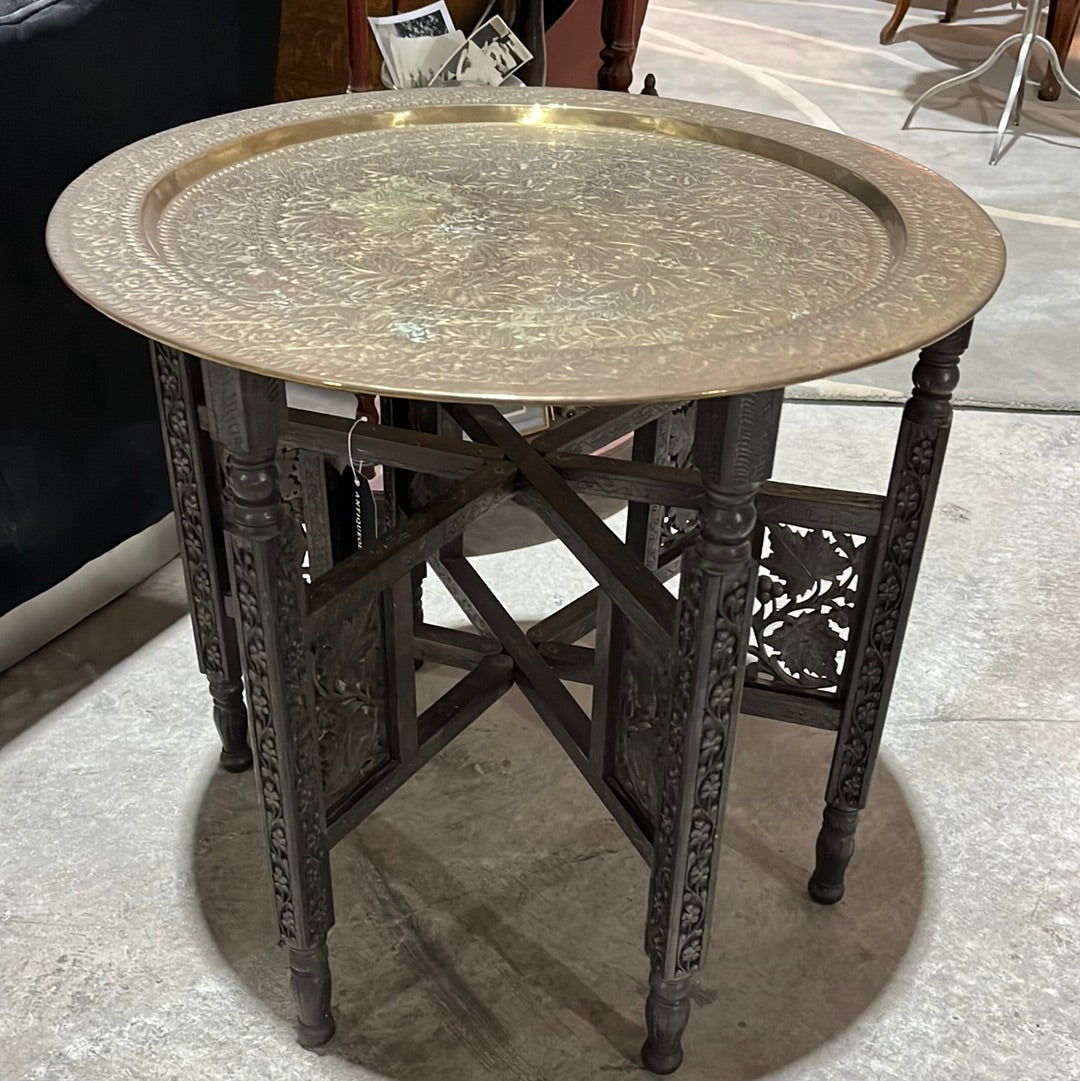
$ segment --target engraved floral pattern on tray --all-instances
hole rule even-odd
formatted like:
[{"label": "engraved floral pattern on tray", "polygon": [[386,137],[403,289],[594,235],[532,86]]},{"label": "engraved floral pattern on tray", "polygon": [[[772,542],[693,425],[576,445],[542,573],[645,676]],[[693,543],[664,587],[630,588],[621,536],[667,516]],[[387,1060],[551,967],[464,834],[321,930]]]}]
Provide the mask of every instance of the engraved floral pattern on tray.
[{"label": "engraved floral pattern on tray", "polygon": [[[438,127],[403,129],[390,141],[380,132],[360,132],[282,148],[210,175],[186,189],[168,205],[156,229],[163,256],[181,274],[239,304],[281,312],[313,342],[354,333],[389,350],[422,346],[451,357],[475,349],[504,350],[511,359],[539,346],[571,352],[623,341],[658,347],[680,343],[689,330],[706,335],[763,331],[848,300],[884,275],[891,250],[884,226],[864,204],[815,176],[739,150],[641,132],[582,131],[462,124],[452,145]],[[763,236],[762,219],[777,223]]]},{"label": "engraved floral pattern on tray", "polygon": [[[774,387],[846,371],[933,342],[972,316],[991,296],[1003,272],[1003,245],[987,215],[953,185],[910,161],[834,132],[714,106],[575,90],[473,88],[343,96],[279,104],[208,119],[153,136],[104,159],[69,186],[54,208],[46,235],[51,256],[68,285],[100,310],[156,340],[209,359],[286,379],[416,398],[589,404],[676,400]],[[383,230],[432,199],[438,235],[457,239],[479,277],[467,287],[469,337],[457,325],[431,326],[430,311],[453,312],[449,298],[425,296],[426,308],[385,310],[382,291],[401,288],[410,242],[398,247],[372,239],[318,288],[265,251],[281,250],[280,220],[269,217],[254,252],[245,226],[218,237],[232,285],[215,287],[215,269],[182,267],[174,237],[159,235],[160,216],[204,181],[224,199],[228,177],[288,165],[287,194],[272,197],[258,184],[238,209],[243,224],[285,203],[291,234],[316,251],[324,241],[301,188],[320,179],[324,154],[344,176],[370,168],[362,150],[391,156],[401,147],[422,190],[401,188],[384,205]],[[509,169],[511,158],[477,148],[517,145],[517,174],[497,194],[519,210],[530,191],[555,208],[529,232],[528,215],[516,214],[515,233],[499,247],[499,261],[483,271],[477,198],[458,192],[451,211],[438,194],[440,162],[418,158],[429,139],[441,146],[440,161],[458,159],[469,189],[495,191],[484,170],[493,158]],[[593,193],[563,206],[555,182],[529,163],[536,147],[542,163],[573,160]],[[706,239],[696,246],[648,250],[667,222],[702,221]],[[626,217],[633,199],[652,208],[641,253]],[[573,270],[571,258],[594,243],[615,268]],[[431,259],[419,270],[428,283],[452,281],[456,247],[441,266]],[[503,273],[502,291],[516,274],[524,282],[511,307],[484,294]],[[643,341],[636,337],[643,318],[604,318],[604,311],[633,309],[635,300],[653,316]],[[352,186],[339,193],[336,214],[351,221],[364,188]],[[589,204],[605,210],[585,244],[587,216],[570,213]],[[686,294],[676,294],[670,257],[680,264]],[[721,283],[710,305],[694,282]],[[668,165],[682,154],[694,167],[681,177]],[[847,288],[857,266],[871,267],[858,289]],[[615,298],[610,282],[622,278],[630,297]],[[743,165],[767,184],[741,184]],[[798,244],[816,237],[815,262]],[[879,264],[874,251],[887,238],[888,253]],[[852,249],[849,233],[870,222]]]}]

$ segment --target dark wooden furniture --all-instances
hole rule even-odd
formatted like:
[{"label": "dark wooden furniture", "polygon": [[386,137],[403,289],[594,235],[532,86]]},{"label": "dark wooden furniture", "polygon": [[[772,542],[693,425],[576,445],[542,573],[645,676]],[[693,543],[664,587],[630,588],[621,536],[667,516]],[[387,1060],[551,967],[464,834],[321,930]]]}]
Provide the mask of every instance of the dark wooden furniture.
[{"label": "dark wooden furniture", "polygon": [[[210,681],[227,769],[249,764],[243,689],[247,678],[252,739],[264,799],[281,937],[288,945],[302,1043],[318,1046],[333,1034],[325,934],[333,922],[326,851],[516,682],[646,860],[654,865],[646,944],[653,965],[643,1060],[657,1074],[677,1069],[689,1010],[689,980],[704,958],[713,891],[713,869],[738,711],[834,731],[836,739],[809,895],[823,905],[841,899],[860,809],[866,802],[949,431],[949,397],[971,328],[966,326],[920,356],[885,496],[770,483],[771,453],[781,404],[779,391],[670,406],[584,412],[529,446],[490,407],[447,407],[475,444],[393,427],[364,428],[353,447],[392,470],[389,533],[372,550],[334,567],[328,560],[328,505],[319,480],[322,454],[340,454],[348,433],[342,421],[283,411],[280,384],[211,365],[158,345],[154,350],[201,664]],[[522,487],[569,545],[593,568],[601,586],[523,633],[460,552],[463,526]],[[423,623],[408,570],[424,554],[456,595],[476,628],[468,633]],[[416,714],[412,673],[417,657],[462,668],[465,678],[424,712]],[[625,551],[577,498],[582,493],[619,494],[632,502]],[[421,506],[413,502],[418,467],[424,476],[465,476],[464,482]],[[634,464],[590,457],[586,451],[634,430]],[[679,606],[633,567],[683,575]],[[593,686],[591,718],[575,704],[563,682]],[[837,668],[834,618],[851,627],[847,660]],[[304,591],[298,570],[305,551],[316,583]],[[233,562],[223,551],[221,485]],[[400,402],[395,415],[415,427],[419,414]],[[228,463],[222,479],[210,429]],[[596,649],[576,644],[593,629],[599,635]],[[353,601],[345,607],[336,591],[347,581]],[[198,405],[209,380],[211,409]]]},{"label": "dark wooden furniture", "polygon": [[[887,45],[891,43],[911,5],[911,0],[896,0],[894,12],[880,32],[879,38],[881,45]],[[958,6],[958,0],[946,0],[946,6],[941,22],[950,24],[953,20]]]},{"label": "dark wooden furniture", "polygon": [[[822,904],[839,900],[877,753],[949,433],[952,393],[974,313],[991,295],[1004,269],[1000,237],[983,212],[945,181],[892,155],[834,133],[703,105],[562,90],[452,91],[302,101],[169,133],[100,164],[69,189],[54,211],[48,243],[60,269],[85,298],[155,337],[154,365],[201,663],[210,679],[230,766],[242,766],[244,694],[281,940],[288,947],[302,1043],[322,1044],[334,1033],[326,936],[334,920],[328,850],[515,683],[643,857],[652,875],[644,939],[650,967],[643,1062],[657,1074],[679,1067],[693,975],[705,958],[735,726],[740,709],[837,733],[809,895]],[[888,488],[883,495],[769,482],[784,386],[916,347],[925,340],[902,418]],[[523,632],[463,552],[462,531],[511,497],[527,503],[591,574],[597,587]],[[321,460],[351,455],[387,468],[386,518],[374,543],[335,561]],[[359,424],[286,410],[284,378],[383,395],[382,424]],[[529,443],[490,405],[469,403],[495,391],[502,401],[582,404],[579,412]],[[413,586],[424,562],[445,581],[471,630],[428,625]],[[427,709],[417,711],[414,665],[418,657],[460,667],[463,678]],[[586,493],[624,499],[631,505],[623,541],[587,507]],[[631,462],[589,454],[633,432]],[[588,712],[568,691],[569,682],[592,686]],[[660,580],[681,571],[677,602]],[[412,223],[388,190],[410,199]],[[302,183],[289,180],[292,147]]]},{"label": "dark wooden furniture", "polygon": [[[631,80],[633,60],[648,0],[511,0],[501,0],[500,11],[537,55],[546,55],[546,76],[541,78],[536,68],[524,80],[530,85],[626,90]],[[381,89],[379,52],[365,24],[366,14],[381,15],[422,5],[423,0],[393,6],[390,0],[283,0],[277,80],[278,101],[338,93],[350,84],[350,55],[353,69],[351,81],[354,89]],[[454,21],[464,28],[474,26],[491,6],[489,0],[448,0]],[[360,48],[360,40],[367,39],[367,49]]]},{"label": "dark wooden furniture", "polygon": [[[97,159],[130,142],[184,122],[271,101],[277,32],[277,6],[260,0],[195,0],[182,6],[163,0],[146,0],[134,6],[119,0],[37,0],[0,1],[0,202],[4,206],[0,244],[0,617],[32,599],[169,514],[170,499],[159,453],[153,386],[145,371],[145,346],[141,338],[80,304],[56,276],[41,242],[49,210],[66,184]],[[163,77],[159,46],[166,39],[181,61]]]},{"label": "dark wooden furniture", "polygon": [[[1047,28],[1047,36],[1053,46],[1063,68],[1065,68],[1080,17],[1080,0],[1050,0]],[[1060,97],[1061,87],[1052,70],[1048,69],[1040,86],[1038,94],[1040,99],[1054,101]]]},{"label": "dark wooden furniture", "polygon": [[[1080,0],[1050,0],[1046,35],[1053,46],[1061,65],[1065,67],[1080,18]],[[910,7],[911,0],[897,0],[894,12],[881,31],[880,42],[884,45],[890,44]],[[1048,69],[1039,88],[1039,97],[1043,100],[1058,100],[1062,88],[1052,72]],[[959,0],[946,0],[945,12],[941,21],[945,23],[953,22]]]}]

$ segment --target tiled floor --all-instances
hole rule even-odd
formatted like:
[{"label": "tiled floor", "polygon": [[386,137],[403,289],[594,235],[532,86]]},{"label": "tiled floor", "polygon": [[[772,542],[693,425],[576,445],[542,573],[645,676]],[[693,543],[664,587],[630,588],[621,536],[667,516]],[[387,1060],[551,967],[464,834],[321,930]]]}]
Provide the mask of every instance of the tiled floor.
[{"label": "tiled floor", "polygon": [[[219,773],[205,687],[195,664],[175,565],[1,679],[0,812],[5,828],[0,869],[0,1076],[6,1081],[361,1079],[376,1074],[408,1081],[597,1078],[636,1070],[647,965],[640,946],[647,884],[645,868],[520,698],[507,697],[334,851],[337,925],[330,938],[339,1034],[317,1055],[293,1044],[285,960],[275,946],[251,777]],[[966,413],[958,416],[877,780],[844,901],[830,910],[811,905],[804,893],[828,755],[828,739],[817,732],[748,719],[740,730],[709,968],[696,987],[683,1076],[688,1081],[836,1078],[1067,1081],[1080,1075],[1080,685],[1074,667],[1080,628],[1074,493],[1080,489],[1080,417]],[[889,407],[788,405],[777,477],[876,489],[883,481],[898,413]],[[486,573],[521,620],[537,619],[588,583],[555,546],[484,557]],[[448,599],[431,589],[427,609],[454,619]],[[435,669],[422,675],[429,691],[444,677]]]}]

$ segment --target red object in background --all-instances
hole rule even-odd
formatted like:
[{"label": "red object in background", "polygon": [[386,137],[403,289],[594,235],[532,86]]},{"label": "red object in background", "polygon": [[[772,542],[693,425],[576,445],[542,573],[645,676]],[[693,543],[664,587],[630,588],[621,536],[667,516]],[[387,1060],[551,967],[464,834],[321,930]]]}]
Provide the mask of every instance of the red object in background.
[{"label": "red object in background", "polygon": [[[617,55],[613,49],[610,59],[601,55],[607,44],[600,30],[606,17],[608,32],[613,34],[617,23],[619,31],[619,53],[625,55],[628,51],[628,63],[632,63],[647,5],[644,0],[574,0],[567,9],[547,31],[547,86],[589,89],[608,88],[600,86],[600,69],[608,68]],[[613,8],[623,9],[616,18]],[[630,68],[623,68],[624,79]]]},{"label": "red object in background", "polygon": [[369,50],[366,0],[347,0],[348,23],[349,91],[366,91],[371,89],[371,70]]}]

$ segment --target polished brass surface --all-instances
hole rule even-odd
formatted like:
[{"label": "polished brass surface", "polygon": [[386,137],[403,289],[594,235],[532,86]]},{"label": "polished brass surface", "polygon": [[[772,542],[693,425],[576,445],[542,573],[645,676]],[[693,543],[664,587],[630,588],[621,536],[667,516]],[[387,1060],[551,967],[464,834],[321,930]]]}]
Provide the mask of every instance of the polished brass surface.
[{"label": "polished brass surface", "polygon": [[76,292],[107,315],[153,338],[221,363],[300,382],[437,400],[612,403],[693,398],[780,386],[868,365],[941,338],[981,309],[1000,281],[1004,258],[1000,235],[979,207],[949,182],[899,156],[832,132],[711,106],[588,91],[467,89],[356,95],[291,102],[206,120],[151,137],[101,161],[66,189],[49,220],[48,245],[57,268]]}]

